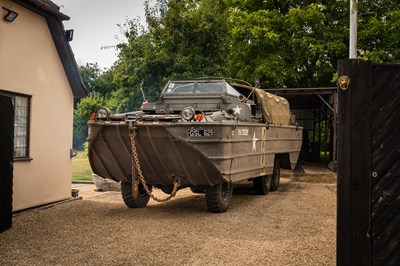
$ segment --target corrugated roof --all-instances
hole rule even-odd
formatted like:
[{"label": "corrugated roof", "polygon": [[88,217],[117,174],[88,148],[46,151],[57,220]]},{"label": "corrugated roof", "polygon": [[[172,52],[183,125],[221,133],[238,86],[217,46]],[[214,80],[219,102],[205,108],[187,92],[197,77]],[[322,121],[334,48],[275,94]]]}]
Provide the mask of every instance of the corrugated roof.
[{"label": "corrugated roof", "polygon": [[292,88],[270,89],[266,90],[271,93],[276,95],[281,96],[287,99],[292,107],[303,107],[316,106],[324,104],[320,97],[322,97],[325,101],[329,102],[330,98],[334,93],[337,89],[337,87],[321,87],[317,88]]}]

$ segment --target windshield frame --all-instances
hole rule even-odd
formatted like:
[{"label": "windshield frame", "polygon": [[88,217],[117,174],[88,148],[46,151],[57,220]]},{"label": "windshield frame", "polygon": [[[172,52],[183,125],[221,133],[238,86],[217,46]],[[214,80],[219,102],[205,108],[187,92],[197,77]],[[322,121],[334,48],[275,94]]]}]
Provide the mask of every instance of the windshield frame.
[{"label": "windshield frame", "polygon": [[[236,89],[223,79],[216,79],[212,80],[171,80],[167,83],[162,92],[163,95],[173,96],[174,95],[189,95],[193,96],[210,95],[218,95],[225,94],[237,97],[241,94]],[[213,86],[217,89],[214,91],[199,91],[200,84],[220,84],[220,90],[217,86]],[[191,90],[174,92],[174,90],[185,87],[186,85],[191,86]],[[207,87],[205,85],[205,90]]]}]

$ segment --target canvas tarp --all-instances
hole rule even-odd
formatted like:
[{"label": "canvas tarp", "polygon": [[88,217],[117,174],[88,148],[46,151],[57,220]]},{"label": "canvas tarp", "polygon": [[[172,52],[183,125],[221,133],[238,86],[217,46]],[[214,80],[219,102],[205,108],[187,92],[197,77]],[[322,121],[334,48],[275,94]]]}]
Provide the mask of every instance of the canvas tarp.
[{"label": "canvas tarp", "polygon": [[266,122],[279,125],[289,125],[291,115],[289,102],[285,98],[274,95],[265,91],[261,89],[255,89],[256,94],[261,108],[263,119]]}]

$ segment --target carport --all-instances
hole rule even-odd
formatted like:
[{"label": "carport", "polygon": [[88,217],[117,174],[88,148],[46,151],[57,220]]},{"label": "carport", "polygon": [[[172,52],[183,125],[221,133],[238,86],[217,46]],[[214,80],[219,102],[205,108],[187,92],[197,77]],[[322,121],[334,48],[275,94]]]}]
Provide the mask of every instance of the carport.
[{"label": "carport", "polygon": [[303,144],[300,160],[310,162],[319,162],[329,164],[329,168],[332,170],[336,169],[336,146],[337,96],[337,87],[323,87],[321,88],[284,88],[267,90],[271,93],[285,98],[289,101],[293,115],[295,115],[297,123],[304,128],[303,135]]}]

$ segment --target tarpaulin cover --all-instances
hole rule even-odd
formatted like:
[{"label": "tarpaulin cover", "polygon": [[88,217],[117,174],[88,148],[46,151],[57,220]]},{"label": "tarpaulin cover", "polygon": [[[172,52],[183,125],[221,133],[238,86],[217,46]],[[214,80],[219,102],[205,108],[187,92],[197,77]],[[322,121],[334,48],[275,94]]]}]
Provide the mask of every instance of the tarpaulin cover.
[{"label": "tarpaulin cover", "polygon": [[289,125],[291,115],[289,102],[285,98],[274,95],[265,91],[261,89],[255,89],[256,94],[261,107],[262,114],[264,121],[274,124],[279,125]]}]

